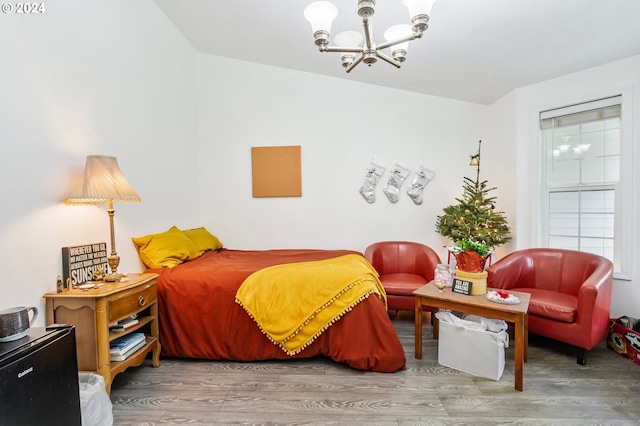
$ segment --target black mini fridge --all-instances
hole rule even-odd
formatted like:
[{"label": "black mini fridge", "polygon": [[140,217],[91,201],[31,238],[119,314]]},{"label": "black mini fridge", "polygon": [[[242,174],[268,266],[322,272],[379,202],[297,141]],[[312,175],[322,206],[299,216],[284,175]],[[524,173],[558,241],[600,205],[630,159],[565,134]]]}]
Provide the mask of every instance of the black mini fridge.
[{"label": "black mini fridge", "polygon": [[31,328],[29,335],[15,341],[0,343],[0,426],[24,425],[29,426],[50,425],[81,426],[81,415],[79,393],[79,384],[75,336],[75,328],[71,325],[58,325],[45,328]]}]

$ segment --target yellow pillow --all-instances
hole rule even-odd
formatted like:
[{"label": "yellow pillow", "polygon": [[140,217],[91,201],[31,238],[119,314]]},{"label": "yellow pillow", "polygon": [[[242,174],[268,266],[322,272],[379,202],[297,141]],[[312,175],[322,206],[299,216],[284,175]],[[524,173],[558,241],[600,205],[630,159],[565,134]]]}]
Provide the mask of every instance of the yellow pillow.
[{"label": "yellow pillow", "polygon": [[174,226],[164,233],[153,234],[141,237],[134,237],[132,240],[138,251],[140,258],[145,265],[150,268],[173,267],[187,260],[198,257],[198,250],[192,240],[185,235],[186,234]]},{"label": "yellow pillow", "polygon": [[217,250],[223,247],[222,243],[220,242],[218,238],[207,231],[203,226],[199,228],[191,229],[183,231],[185,235],[191,239],[200,253],[200,255],[209,250]]}]

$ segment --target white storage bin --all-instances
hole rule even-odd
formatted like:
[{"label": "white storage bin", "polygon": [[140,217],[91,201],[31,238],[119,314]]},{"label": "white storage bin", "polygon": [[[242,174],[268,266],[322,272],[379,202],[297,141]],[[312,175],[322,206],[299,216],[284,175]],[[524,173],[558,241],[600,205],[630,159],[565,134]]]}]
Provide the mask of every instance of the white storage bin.
[{"label": "white storage bin", "polygon": [[503,374],[505,362],[505,349],[508,345],[507,323],[503,321],[474,316],[468,316],[463,319],[447,311],[438,311],[436,315],[439,322],[438,363],[445,366],[478,376],[498,381]]}]

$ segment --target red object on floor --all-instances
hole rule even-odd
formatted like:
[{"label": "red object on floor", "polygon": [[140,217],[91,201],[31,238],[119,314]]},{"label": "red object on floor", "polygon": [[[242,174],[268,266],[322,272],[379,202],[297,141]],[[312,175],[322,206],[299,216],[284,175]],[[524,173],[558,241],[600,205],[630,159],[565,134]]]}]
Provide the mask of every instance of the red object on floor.
[{"label": "red object on floor", "polygon": [[640,366],[640,332],[628,328],[621,324],[617,323],[615,319],[611,319],[610,324],[610,329],[607,344],[609,348],[610,348],[619,354],[631,360]]}]

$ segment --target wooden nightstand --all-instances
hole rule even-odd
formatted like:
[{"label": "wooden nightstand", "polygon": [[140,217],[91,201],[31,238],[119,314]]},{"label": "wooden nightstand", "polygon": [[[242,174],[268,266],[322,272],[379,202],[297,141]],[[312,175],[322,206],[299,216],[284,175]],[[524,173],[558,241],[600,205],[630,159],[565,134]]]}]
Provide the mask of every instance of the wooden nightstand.
[{"label": "wooden nightstand", "polygon": [[[152,352],[152,366],[160,367],[160,351],[156,278],[158,274],[128,274],[126,281],[115,283],[104,283],[102,287],[86,290],[75,289],[61,293],[51,292],[43,296],[46,300],[46,320],[47,326],[54,323],[75,325],[78,363],[78,370],[96,372],[104,377],[107,391],[109,394],[114,376],[132,366],[138,366],[143,362],[149,352]],[[124,361],[110,362],[110,341],[135,331],[146,333],[146,345]],[[138,324],[122,332],[110,332],[108,325],[136,314],[139,321]]]}]

